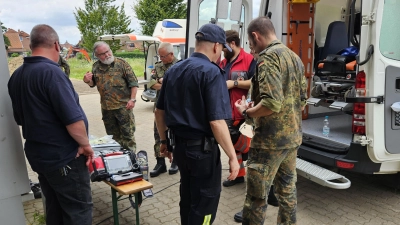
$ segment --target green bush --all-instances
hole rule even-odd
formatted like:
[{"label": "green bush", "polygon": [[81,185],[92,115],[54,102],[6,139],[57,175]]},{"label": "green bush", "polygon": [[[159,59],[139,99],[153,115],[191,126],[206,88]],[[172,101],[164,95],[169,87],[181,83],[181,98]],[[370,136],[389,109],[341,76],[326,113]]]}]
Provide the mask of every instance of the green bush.
[{"label": "green bush", "polygon": [[80,60],[84,59],[84,57],[82,53],[78,52],[76,55],[76,57],[79,61]]},{"label": "green bush", "polygon": [[17,53],[13,53],[12,52],[11,57],[18,57],[20,55]]},{"label": "green bush", "polygon": [[114,56],[122,58],[142,58],[143,60],[144,56],[144,53],[139,50],[134,50],[136,51],[128,52],[116,52],[115,51]]},{"label": "green bush", "polygon": [[27,56],[31,56],[32,54],[32,52],[30,50],[28,53],[27,51]]}]

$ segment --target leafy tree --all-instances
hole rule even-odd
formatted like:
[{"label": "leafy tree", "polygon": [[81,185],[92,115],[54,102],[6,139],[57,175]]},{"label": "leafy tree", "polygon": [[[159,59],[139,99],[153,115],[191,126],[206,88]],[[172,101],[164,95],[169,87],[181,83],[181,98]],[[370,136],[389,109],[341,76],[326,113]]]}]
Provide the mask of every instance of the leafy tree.
[{"label": "leafy tree", "polygon": [[186,14],[187,6],[185,0],[138,0],[136,5],[133,6],[133,10],[135,11],[137,18],[141,21],[140,24],[142,28],[142,34],[147,35],[152,35],[155,27],[158,21],[165,19],[186,19]]},{"label": "leafy tree", "polygon": [[[115,2],[115,0],[85,0],[85,8],[75,8],[77,12],[73,12],[78,25],[78,29],[79,29],[82,35],[82,46],[90,51],[99,36],[109,34],[113,34],[132,33],[134,30],[129,29],[128,26],[130,25],[131,21],[130,17],[125,14],[124,8],[124,4],[120,7],[111,4]],[[111,48],[113,52],[114,52],[120,48],[120,44],[119,41],[107,41]]]},{"label": "leafy tree", "polygon": [[3,27],[3,24],[0,20],[0,24],[3,35],[3,37],[5,45],[6,50],[11,44],[8,37],[3,34],[7,31],[7,29],[4,25]]}]

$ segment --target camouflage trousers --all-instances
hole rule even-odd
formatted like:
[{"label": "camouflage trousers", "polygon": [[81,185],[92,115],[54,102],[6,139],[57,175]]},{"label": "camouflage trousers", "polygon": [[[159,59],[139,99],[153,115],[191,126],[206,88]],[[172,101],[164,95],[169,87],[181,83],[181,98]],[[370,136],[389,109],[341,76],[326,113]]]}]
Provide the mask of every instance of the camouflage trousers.
[{"label": "camouflage trousers", "polygon": [[296,160],[298,147],[295,148],[279,150],[263,149],[255,149],[251,148],[249,152],[249,158],[247,164],[248,168],[247,173],[247,192],[243,210],[243,225],[263,225],[265,220],[267,205],[266,199],[268,195],[271,185],[274,185],[275,194],[279,202],[279,208],[277,222],[278,225],[292,225],[296,224],[296,214],[297,202],[296,183],[297,179],[296,168]]},{"label": "camouflage trousers", "polygon": [[123,148],[133,150],[135,153],[136,149],[136,143],[134,135],[135,129],[135,119],[132,110],[128,110],[125,108],[121,108],[116,110],[106,110],[102,109],[102,120],[103,120],[106,132],[109,135],[113,135],[113,139],[120,144]]},{"label": "camouflage trousers", "polygon": [[165,156],[161,156],[160,150],[160,146],[161,142],[159,134],[157,128],[155,120],[154,122],[154,138],[155,142],[154,147],[154,154],[156,158],[159,157],[163,157]]}]

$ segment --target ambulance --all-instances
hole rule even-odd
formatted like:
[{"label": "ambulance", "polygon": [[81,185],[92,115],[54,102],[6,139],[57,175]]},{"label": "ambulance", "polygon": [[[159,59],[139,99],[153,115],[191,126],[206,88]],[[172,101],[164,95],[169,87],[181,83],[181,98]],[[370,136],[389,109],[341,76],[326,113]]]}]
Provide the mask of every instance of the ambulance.
[{"label": "ambulance", "polygon": [[[366,174],[392,174],[389,178],[393,186],[400,187],[400,30],[397,26],[400,16],[400,0],[263,0],[259,1],[245,0],[194,0],[188,2],[186,49],[186,58],[194,49],[194,34],[203,23],[214,23],[226,30],[235,29],[240,33],[243,47],[248,51],[247,26],[255,16],[267,16],[273,22],[277,36],[282,42],[299,55],[305,66],[308,89],[308,106],[304,112],[302,125],[303,141],[298,151],[297,166],[298,174],[326,187],[341,189],[349,188],[352,182],[339,172],[344,171]],[[328,115],[330,131],[327,137],[322,134],[323,122]]]}]

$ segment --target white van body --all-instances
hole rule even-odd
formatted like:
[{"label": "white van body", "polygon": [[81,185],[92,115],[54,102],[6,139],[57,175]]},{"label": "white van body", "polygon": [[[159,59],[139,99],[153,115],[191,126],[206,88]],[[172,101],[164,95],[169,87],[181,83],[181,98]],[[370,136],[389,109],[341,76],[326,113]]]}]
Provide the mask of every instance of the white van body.
[{"label": "white van body", "polygon": [[[350,187],[350,181],[339,174],[334,175],[324,168],[333,168],[367,174],[398,174],[400,170],[400,112],[396,112],[396,104],[400,104],[400,43],[400,30],[395,26],[400,17],[397,11],[400,7],[400,0],[359,0],[355,1],[349,0],[262,0],[259,6],[259,16],[269,16],[274,25],[277,36],[284,44],[294,41],[293,26],[310,26],[309,41],[315,47],[291,50],[302,53],[313,63],[305,63],[306,68],[310,73],[309,80],[308,106],[303,119],[303,143],[298,152],[298,173],[324,186],[341,189]],[[188,16],[187,57],[194,49],[194,34],[205,21],[216,23],[226,30],[232,29],[231,24],[238,25],[242,40],[242,46],[248,51],[246,27],[252,19],[253,4],[252,0],[195,0],[188,2],[189,12]],[[342,41],[341,36],[347,37],[348,45],[343,47],[357,46],[359,53],[353,70],[338,74],[331,71],[324,71],[325,66],[317,69],[320,64],[317,53],[330,42],[334,45]],[[305,21],[289,21],[288,13],[293,11],[293,4],[307,4],[314,15]],[[328,138],[322,135],[323,120],[328,114],[330,125],[330,134]],[[330,24],[338,24],[343,27],[345,32],[338,34],[333,31],[328,36]],[[311,91],[318,87],[323,88],[321,93]],[[336,55],[336,52],[329,52],[329,55]],[[328,178],[331,174],[335,179]],[[233,13],[236,18],[230,18]],[[304,32],[302,28],[297,32]]]}]

